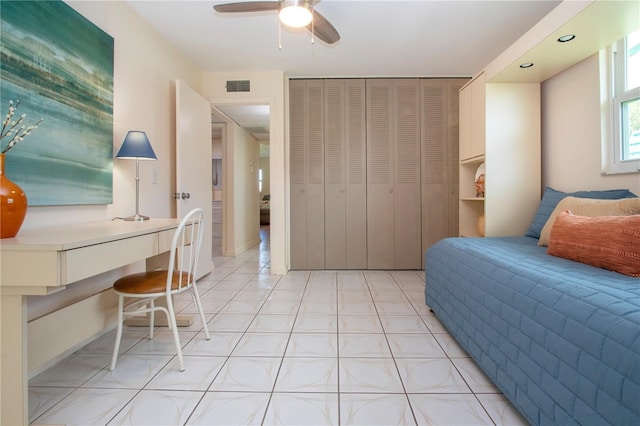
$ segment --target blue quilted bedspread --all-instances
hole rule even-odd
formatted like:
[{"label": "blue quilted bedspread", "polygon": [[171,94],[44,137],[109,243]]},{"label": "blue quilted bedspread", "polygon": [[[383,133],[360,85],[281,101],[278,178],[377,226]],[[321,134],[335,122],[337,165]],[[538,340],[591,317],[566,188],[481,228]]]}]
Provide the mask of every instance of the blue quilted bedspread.
[{"label": "blue quilted bedspread", "polygon": [[426,253],[426,303],[452,334],[525,417],[532,424],[640,425],[640,279],[548,255],[545,247],[537,247],[537,239],[526,237],[501,238],[451,238],[443,240],[431,247]]}]

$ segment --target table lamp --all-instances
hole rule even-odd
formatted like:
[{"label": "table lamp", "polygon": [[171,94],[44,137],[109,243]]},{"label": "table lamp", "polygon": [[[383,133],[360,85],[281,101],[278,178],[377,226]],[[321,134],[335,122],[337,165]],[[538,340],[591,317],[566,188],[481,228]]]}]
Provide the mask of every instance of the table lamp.
[{"label": "table lamp", "polygon": [[139,160],[156,160],[157,158],[145,132],[141,131],[129,131],[126,136],[116,156],[119,159],[136,159],[136,208],[135,215],[124,218],[127,221],[144,221],[150,218],[139,214]]}]

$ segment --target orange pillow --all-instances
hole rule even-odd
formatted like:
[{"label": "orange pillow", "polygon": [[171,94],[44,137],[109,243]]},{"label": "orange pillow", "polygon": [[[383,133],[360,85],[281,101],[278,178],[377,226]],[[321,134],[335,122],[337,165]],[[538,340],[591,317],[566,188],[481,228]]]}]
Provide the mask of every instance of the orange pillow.
[{"label": "orange pillow", "polygon": [[568,210],[559,214],[552,227],[548,249],[548,254],[611,270],[634,277],[640,277],[640,215],[620,216],[606,216],[588,217],[574,215]]}]

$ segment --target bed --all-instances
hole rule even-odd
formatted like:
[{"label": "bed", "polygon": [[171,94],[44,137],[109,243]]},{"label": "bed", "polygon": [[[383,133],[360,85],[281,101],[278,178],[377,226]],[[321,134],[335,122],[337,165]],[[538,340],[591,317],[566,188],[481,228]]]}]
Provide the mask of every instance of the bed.
[{"label": "bed", "polygon": [[505,238],[454,238],[441,241],[427,252],[425,297],[427,304],[450,332],[531,424],[597,424],[640,425],[640,282],[637,278],[548,255],[545,248],[537,245],[537,240],[530,237]]},{"label": "bed", "polygon": [[547,247],[538,245],[539,238],[523,236],[486,238],[448,238],[433,245],[426,253],[426,273],[425,302],[454,337],[531,424],[640,425],[640,278],[547,254]]}]

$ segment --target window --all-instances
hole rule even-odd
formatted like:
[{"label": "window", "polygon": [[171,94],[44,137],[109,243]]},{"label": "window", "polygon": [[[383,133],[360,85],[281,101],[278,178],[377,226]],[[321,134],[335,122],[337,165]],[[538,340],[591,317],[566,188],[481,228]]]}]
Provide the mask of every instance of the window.
[{"label": "window", "polygon": [[260,193],[262,192],[263,184],[263,172],[261,168],[258,171],[258,188]]},{"label": "window", "polygon": [[608,56],[608,73],[602,74],[612,76],[608,79],[607,102],[610,113],[606,114],[605,120],[604,149],[604,174],[640,172],[640,31],[636,31],[611,46]]}]

